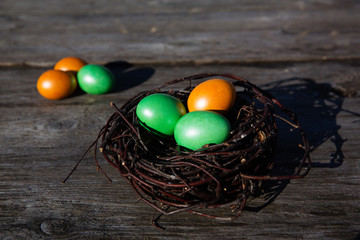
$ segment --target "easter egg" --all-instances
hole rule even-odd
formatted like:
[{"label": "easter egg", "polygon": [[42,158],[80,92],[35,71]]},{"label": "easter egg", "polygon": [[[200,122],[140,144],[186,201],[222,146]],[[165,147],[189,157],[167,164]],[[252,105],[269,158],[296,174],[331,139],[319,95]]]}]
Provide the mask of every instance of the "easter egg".
[{"label": "easter egg", "polygon": [[225,141],[229,136],[231,130],[231,126],[228,120],[222,115],[218,113],[210,111],[194,111],[186,114],[179,120],[175,127],[174,134],[175,139],[178,145],[185,147],[192,150],[195,150],[200,148],[206,144],[219,144]]},{"label": "easter egg", "polygon": [[80,88],[87,93],[92,94],[104,94],[110,92],[113,88],[115,84],[115,78],[112,72],[108,69],[100,65],[92,64],[90,64],[83,67],[78,71],[77,75]]},{"label": "easter egg", "polygon": [[56,63],[54,67],[55,70],[68,71],[72,71],[77,72],[84,66],[88,64],[83,60],[77,57],[66,57],[64,58],[63,58]]},{"label": "easter egg", "polygon": [[143,126],[147,127],[151,131],[152,129],[163,134],[169,136],[173,135],[175,126],[180,117],[184,115],[186,111],[185,107],[180,100],[170,95],[161,93],[157,93],[148,96],[142,99],[138,104],[136,110],[136,114]]},{"label": "easter egg", "polygon": [[187,104],[188,106],[189,112],[196,111],[204,110],[215,111],[222,114],[225,113],[231,109],[235,101],[236,95],[236,91],[233,85],[227,81],[222,79],[210,79],[200,84],[193,89],[190,94],[188,98]]},{"label": "easter egg", "polygon": [[49,70],[41,74],[37,82],[37,89],[40,94],[45,98],[54,100],[57,99],[61,99],[69,96],[76,90],[77,86],[77,82],[75,76],[71,73],[58,70]]}]

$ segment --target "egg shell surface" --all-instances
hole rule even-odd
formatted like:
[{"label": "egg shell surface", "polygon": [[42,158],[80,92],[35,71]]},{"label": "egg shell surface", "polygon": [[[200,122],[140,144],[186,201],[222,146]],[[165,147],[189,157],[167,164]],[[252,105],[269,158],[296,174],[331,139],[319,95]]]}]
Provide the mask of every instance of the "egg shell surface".
[{"label": "egg shell surface", "polygon": [[139,102],[137,106],[136,111],[137,116],[144,127],[146,127],[149,131],[156,130],[152,132],[156,132],[156,131],[169,136],[173,135],[175,126],[178,120],[186,113],[186,109],[182,102],[176,98],[170,95],[161,93],[157,93],[148,96],[144,98]]},{"label": "egg shell surface", "polygon": [[94,64],[88,64],[80,69],[77,74],[78,82],[81,89],[86,93],[98,95],[107,93],[111,91],[115,85],[115,78],[113,74],[110,70],[103,66]]},{"label": "egg shell surface", "polygon": [[77,82],[75,76],[70,72],[66,72],[58,70],[51,69],[41,74],[42,75],[38,78],[37,85],[37,89],[40,94],[47,99],[56,100],[60,99],[65,98],[73,94],[77,87]]},{"label": "egg shell surface", "polygon": [[236,96],[236,91],[233,85],[229,82],[225,80],[221,79],[210,79],[200,84],[193,89],[190,94],[188,98],[187,104],[189,112],[202,110],[215,111],[219,113],[223,114],[227,112],[231,109],[235,102]]},{"label": "egg shell surface", "polygon": [[222,115],[215,112],[209,111],[194,111],[186,114],[179,120],[175,127],[174,134],[175,139],[178,145],[185,147],[192,150],[200,149],[202,147],[206,144],[219,144],[225,141],[230,136],[231,126],[228,120]]},{"label": "egg shell surface", "polygon": [[87,65],[87,61],[86,63],[83,59],[76,57],[66,57],[61,59],[55,64],[54,68],[55,70],[68,71],[78,72],[80,69],[86,65]]}]

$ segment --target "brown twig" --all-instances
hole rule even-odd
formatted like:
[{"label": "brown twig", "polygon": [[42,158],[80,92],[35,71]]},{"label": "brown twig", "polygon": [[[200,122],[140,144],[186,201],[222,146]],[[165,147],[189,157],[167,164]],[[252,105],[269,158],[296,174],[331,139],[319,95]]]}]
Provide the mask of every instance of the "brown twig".
[{"label": "brown twig", "polygon": [[[254,188],[260,185],[256,181],[294,179],[303,178],[310,170],[309,144],[295,114],[282,105],[269,93],[240,77],[232,74],[216,74],[206,73],[173,80],[162,84],[159,88],[142,92],[128,100],[120,109],[112,102],[115,112],[101,130],[97,139],[91,147],[101,140],[100,149],[107,162],[117,169],[143,201],[154,208],[161,215],[157,217],[153,216],[153,224],[161,228],[157,223],[158,218],[163,215],[170,215],[184,211],[212,218],[232,220],[238,217],[244,208],[247,198],[255,192]],[[234,86],[241,86],[244,90],[237,92],[237,98],[234,108],[227,116],[232,124],[231,137],[223,144],[205,146],[200,151],[191,151],[177,146],[173,139],[164,139],[158,135],[149,132],[139,125],[135,112],[137,104],[143,97],[158,92],[169,93],[185,103],[195,81],[201,81],[214,77],[219,77],[230,80]],[[279,118],[300,131],[302,142],[301,147],[303,154],[298,167],[292,175],[280,176],[271,176],[274,152],[277,144],[277,134],[279,130],[274,118]],[[235,202],[239,203],[234,217],[219,217],[197,210],[210,208],[225,207]],[[161,89],[184,82],[189,82],[189,87],[183,90],[174,90],[166,91]],[[276,106],[291,119],[289,120],[279,116],[275,110]]]}]

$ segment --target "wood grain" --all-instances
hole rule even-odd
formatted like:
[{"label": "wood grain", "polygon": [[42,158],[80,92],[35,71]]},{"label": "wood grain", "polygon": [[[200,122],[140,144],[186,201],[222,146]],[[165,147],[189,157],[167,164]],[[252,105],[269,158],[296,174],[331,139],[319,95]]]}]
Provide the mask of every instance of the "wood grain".
[{"label": "wood grain", "polygon": [[[318,0],[296,1],[277,0],[261,1],[214,0],[204,1],[158,0],[144,1],[40,0],[26,1],[1,0],[0,8],[0,239],[255,239],[360,239],[360,167],[359,163],[360,107],[360,37],[359,4],[357,0],[336,1]],[[314,163],[308,176],[304,179],[269,183],[265,195],[249,201],[243,214],[233,222],[217,221],[186,213],[163,217],[158,223],[167,228],[163,232],[150,224],[154,210],[137,199],[136,195],[119,174],[98,155],[101,166],[112,179],[111,185],[96,169],[92,148],[65,185],[61,183],[87,148],[95,139],[99,130],[113,111],[109,105],[111,101],[119,105],[140,91],[157,87],[163,82],[203,72],[233,73],[244,77],[271,93],[298,115],[312,147],[311,155]],[[117,85],[114,92],[100,96],[85,94],[79,91],[73,96],[59,101],[50,101],[43,98],[36,92],[36,82],[41,73],[51,68],[59,58],[75,54],[92,63],[104,64],[116,75]],[[277,161],[291,154],[296,141],[289,132],[281,135]],[[217,209],[216,214],[227,214],[229,209]]]},{"label": "wood grain", "polygon": [[317,0],[307,1],[266,1],[238,1],[232,0],[220,1],[127,1],[123,4],[113,0],[102,3],[91,1],[23,1],[2,0],[0,4],[0,65],[5,66],[21,65],[40,66],[51,66],[63,56],[76,55],[84,58],[90,62],[101,63],[120,59],[139,64],[168,63],[209,63],[220,62],[224,63],[313,61],[355,59],[360,59],[360,25],[357,1],[321,1]]},{"label": "wood grain", "polygon": [[[358,97],[344,97],[336,89],[350,81],[357,86],[360,74],[359,63],[330,63],[267,64],[254,66],[231,65],[173,66],[130,66],[125,70],[114,63],[110,64],[119,78],[133,76],[137,81],[106,95],[97,96],[81,94],[59,101],[44,100],[35,90],[36,79],[47,68],[0,68],[0,143],[0,239],[7,239],[207,239],[211,238],[234,239],[355,239],[359,237],[360,197],[359,136],[360,102]],[[232,222],[216,221],[186,213],[161,218],[159,223],[168,229],[162,232],[151,225],[153,210],[142,202],[137,201],[137,197],[118,173],[99,158],[102,167],[113,181],[110,185],[102,174],[96,172],[92,153],[88,154],[66,184],[61,183],[82,154],[95,138],[98,131],[112,112],[109,102],[114,101],[119,105],[141,90],[157,87],[161,82],[202,72],[212,72],[233,73],[243,76],[272,93],[298,114],[313,146],[312,157],[314,162],[312,171],[305,179],[282,183],[278,187],[283,188],[279,195],[267,204],[264,196],[249,202],[246,209],[238,219]],[[219,209],[217,213],[226,214],[226,209]],[[287,150],[284,144],[281,150]]]}]

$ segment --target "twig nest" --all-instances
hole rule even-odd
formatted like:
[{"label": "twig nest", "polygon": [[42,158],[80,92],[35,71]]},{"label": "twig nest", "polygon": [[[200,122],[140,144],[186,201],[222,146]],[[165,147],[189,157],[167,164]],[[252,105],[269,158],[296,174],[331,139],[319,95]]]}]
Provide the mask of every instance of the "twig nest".
[{"label": "twig nest", "polygon": [[[307,174],[309,168],[301,173],[301,169],[310,162],[308,142],[295,115],[283,106],[272,96],[248,81],[238,76],[229,74],[201,74],[167,82],[157,89],[142,92],[127,101],[122,107],[118,108],[114,105],[116,111],[110,118],[99,134],[101,141],[100,149],[108,162],[120,172],[122,176],[126,179],[143,201],[152,206],[162,214],[171,214],[182,211],[186,211],[210,217],[217,217],[198,211],[202,209],[233,205],[237,205],[238,211],[232,216],[225,219],[233,219],[237,217],[245,205],[247,198],[258,190],[259,181],[270,179],[299,178]],[[136,108],[139,102],[147,96],[156,93],[168,94],[174,97],[186,105],[190,92],[199,82],[215,77],[226,79],[236,88],[236,98],[232,108],[225,115],[230,124],[231,130],[226,140],[218,144],[208,144],[195,151],[179,146],[172,136],[168,136],[157,132],[149,131],[142,125],[136,114]],[[288,116],[287,120],[282,118],[292,128],[298,128],[300,131],[304,153],[297,171],[291,176],[269,176],[272,167],[274,151],[277,144],[277,125],[275,119],[279,110],[283,112]],[[175,86],[184,82],[188,82],[189,86],[179,91]]]}]

